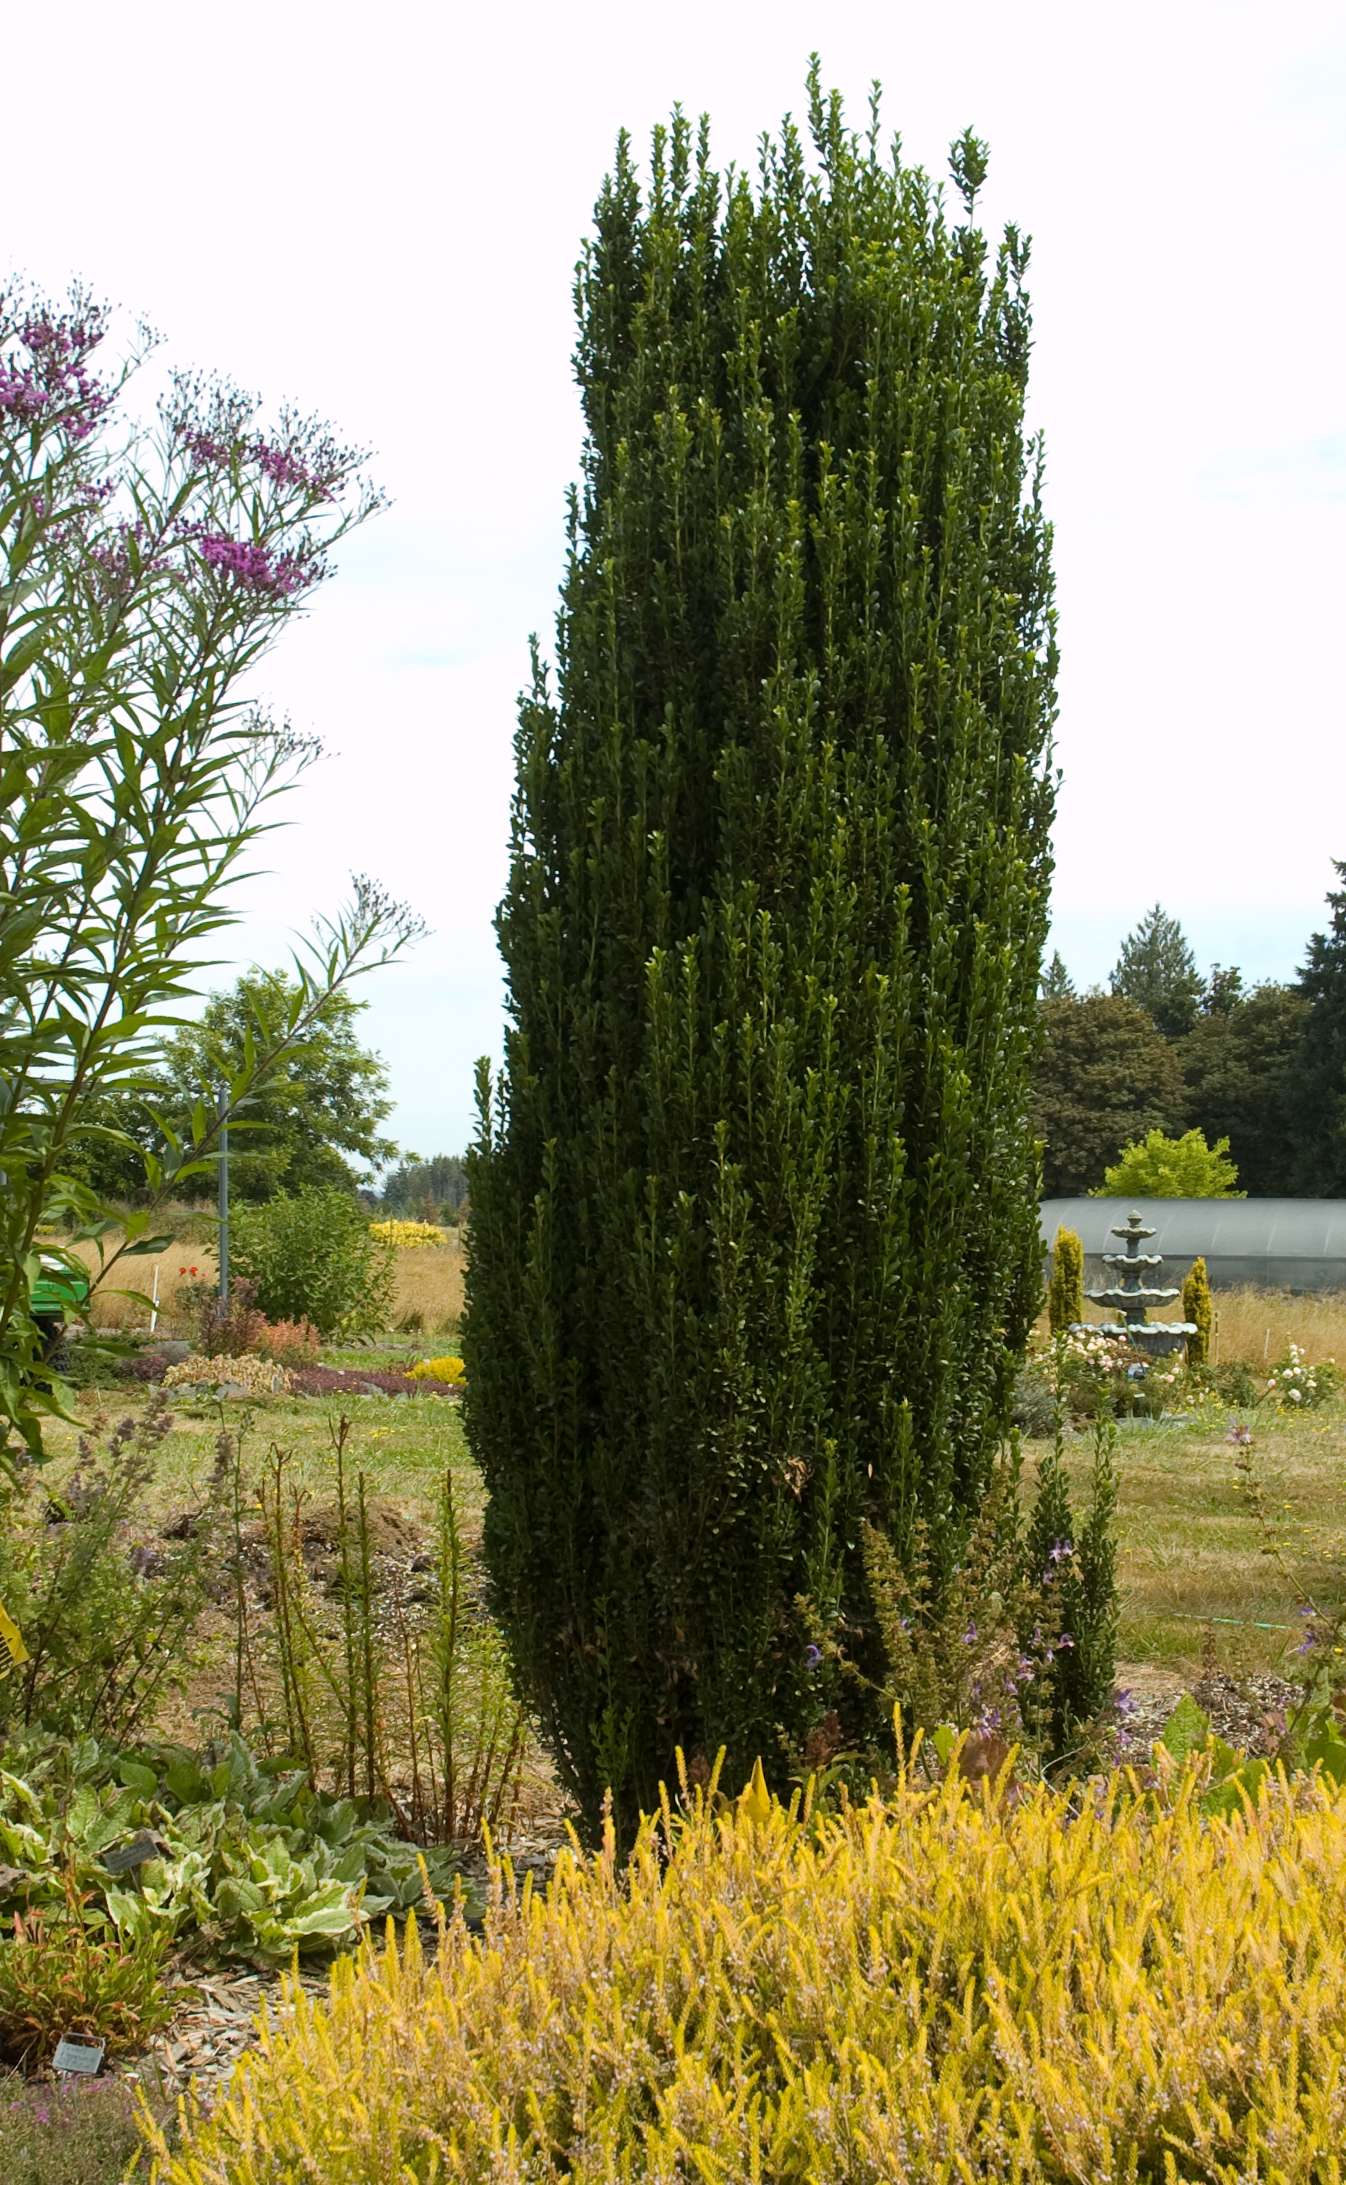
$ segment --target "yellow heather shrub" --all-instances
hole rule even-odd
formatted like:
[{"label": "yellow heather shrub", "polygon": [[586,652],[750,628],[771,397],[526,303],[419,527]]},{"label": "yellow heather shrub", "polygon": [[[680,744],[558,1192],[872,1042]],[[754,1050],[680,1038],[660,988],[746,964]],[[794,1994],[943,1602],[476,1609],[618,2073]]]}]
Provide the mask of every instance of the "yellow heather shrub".
[{"label": "yellow heather shrub", "polygon": [[453,1384],[463,1381],[465,1370],[463,1359],[457,1355],[449,1354],[419,1361],[408,1369],[408,1377],[433,1379]]},{"label": "yellow heather shrub", "polygon": [[400,1249],[443,1246],[445,1239],[442,1230],[434,1224],[417,1220],[392,1218],[369,1224],[375,1237]]},{"label": "yellow heather shrub", "polygon": [[771,1801],[759,1780],[729,1808],[695,1794],[687,1821],[647,1821],[626,1869],[613,1852],[564,1853],[544,1898],[496,1863],[485,1936],[451,1918],[427,1957],[413,1925],[334,1967],[325,2003],[289,1986],[287,2022],[266,2031],[211,2114],[191,2109],[178,2150],[153,2134],[158,2185],[446,2185],[446,2181],[589,2185],[975,2185],[1342,2185],[1346,2127],[1346,1799],[1316,1777],[1270,1777],[1255,1802],[1222,1819],[1202,1814],[1199,1763],[1153,1795],[1125,1776],[1069,1793],[904,1778],[891,1798],[812,1819]]}]

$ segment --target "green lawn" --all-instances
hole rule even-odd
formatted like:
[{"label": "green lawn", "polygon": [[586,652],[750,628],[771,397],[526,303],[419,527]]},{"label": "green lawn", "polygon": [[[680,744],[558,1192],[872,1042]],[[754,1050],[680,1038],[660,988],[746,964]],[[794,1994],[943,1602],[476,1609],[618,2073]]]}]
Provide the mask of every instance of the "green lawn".
[{"label": "green lawn", "polygon": [[[1201,1413],[1186,1424],[1126,1422],[1118,1433],[1120,1657],[1185,1674],[1198,1670],[1209,1631],[1219,1666],[1232,1674],[1283,1667],[1296,1638],[1299,1585],[1332,1597],[1345,1576],[1340,1555],[1346,1539],[1346,1404],[1336,1401],[1305,1415],[1277,1413],[1264,1406],[1245,1414],[1255,1432],[1251,1454],[1271,1529],[1259,1524],[1228,1436],[1234,1412]],[[326,1399],[277,1398],[255,1404],[191,1402],[177,1405],[159,1465],[155,1503],[166,1514],[185,1505],[210,1468],[221,1427],[243,1436],[245,1478],[258,1479],[274,1448],[290,1454],[289,1480],[317,1504],[332,1494],[331,1426],[341,1412],[353,1422],[347,1460],[365,1474],[370,1494],[396,1500],[415,1519],[428,1522],[445,1466],[450,1468],[468,1543],[478,1543],[484,1493],[465,1444],[457,1406],[442,1399],[350,1396]],[[115,1417],[145,1401],[143,1391],[119,1385],[83,1398]],[[76,1432],[58,1426],[50,1437],[57,1481],[71,1464]],[[1067,1466],[1081,1486],[1090,1464],[1091,1440],[1082,1433],[1067,1445]],[[1037,1445],[1027,1445],[1030,1471]]]},{"label": "green lawn", "polygon": [[[1121,1600],[1119,1658],[1195,1675],[1208,1633],[1218,1668],[1231,1675],[1287,1669],[1287,1652],[1297,1644],[1299,1587],[1333,1600],[1344,1579],[1341,1557],[1346,1531],[1346,1407],[1335,1401],[1307,1415],[1281,1414],[1264,1406],[1241,1415],[1254,1429],[1250,1458],[1269,1524],[1260,1525],[1228,1435],[1234,1412],[1199,1417],[1186,1427],[1130,1422],[1119,1431],[1117,1455],[1119,1482],[1118,1571]],[[1089,1463],[1089,1442],[1083,1437],[1068,1445],[1069,1468],[1081,1482]]]}]

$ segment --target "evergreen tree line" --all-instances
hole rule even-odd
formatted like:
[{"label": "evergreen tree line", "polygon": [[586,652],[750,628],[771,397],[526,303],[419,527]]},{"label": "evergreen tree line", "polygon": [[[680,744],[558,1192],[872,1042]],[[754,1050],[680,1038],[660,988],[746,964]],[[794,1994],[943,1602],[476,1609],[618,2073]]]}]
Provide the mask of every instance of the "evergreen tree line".
[{"label": "evergreen tree line", "polygon": [[[1210,1143],[1227,1136],[1242,1190],[1253,1196],[1346,1197],[1346,892],[1329,891],[1327,930],[1311,935],[1303,964],[1292,980],[1247,986],[1238,968],[1216,964],[1203,978],[1180,924],[1157,904],[1124,940],[1107,988],[1078,993],[1058,951],[1043,976],[1040,1005],[1044,1034],[1036,1072],[1035,1116],[1043,1144],[1043,1194],[1060,1197],[1094,1190],[1122,1148],[1158,1128],[1170,1135],[1198,1127]],[[1335,862],[1337,878],[1346,881],[1346,863]]]}]

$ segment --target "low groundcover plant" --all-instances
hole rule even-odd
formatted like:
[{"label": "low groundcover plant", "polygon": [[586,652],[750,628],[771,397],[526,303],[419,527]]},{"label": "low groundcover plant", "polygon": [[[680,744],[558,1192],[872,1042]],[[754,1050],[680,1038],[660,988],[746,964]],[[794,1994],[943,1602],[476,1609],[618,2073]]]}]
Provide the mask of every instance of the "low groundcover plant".
[{"label": "low groundcover plant", "polygon": [[335,1967],[326,2004],[291,1989],[291,2018],[266,2035],[214,2112],[195,2114],[176,2153],[150,2125],[159,2185],[233,2185],[311,2175],[330,2185],[492,2179],[499,2185],[758,2180],[763,2185],[1103,2184],[1105,2180],[1301,2185],[1337,2179],[1346,2121],[1346,2000],[1337,1945],[1346,1913],[1346,1797],[1321,1776],[1270,1775],[1227,1812],[1210,1809],[1208,1762],[1162,1763],[1152,1784],[1125,1773],[1071,1792],[908,1767],[890,1795],[825,1813],[773,1802],[759,1779],[732,1805],[709,1789],[643,1823],[628,1867],[618,1864],[613,1834],[591,1859],[565,1852],[544,1897],[497,1865],[484,1938],[452,1918],[427,1957],[415,1925]]}]

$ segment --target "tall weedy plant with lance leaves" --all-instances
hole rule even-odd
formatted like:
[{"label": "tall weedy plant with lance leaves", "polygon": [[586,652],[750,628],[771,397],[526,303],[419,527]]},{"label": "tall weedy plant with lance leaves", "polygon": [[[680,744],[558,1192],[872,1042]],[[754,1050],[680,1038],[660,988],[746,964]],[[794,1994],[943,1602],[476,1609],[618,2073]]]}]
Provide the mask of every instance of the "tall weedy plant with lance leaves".
[{"label": "tall weedy plant with lance leaves", "polygon": [[986,151],[969,132],[952,149],[956,207],[878,135],[851,133],[813,66],[809,148],[792,122],[762,146],[757,176],[713,168],[706,124],[656,129],[646,186],[623,135],[577,274],[577,366],[587,430],[551,678],[538,659],[518,727],[512,869],[497,923],[510,986],[506,1065],[498,1086],[481,1069],[465,1343],[468,1429],[490,1490],[485,1539],[495,1597],[520,1679],[569,1785],[592,1820],[609,1785],[622,1827],[671,1774],[677,1747],[782,1774],[814,1724],[835,1711],[852,1740],[880,1730],[808,1634],[822,1627],[855,1664],[878,1652],[861,1544],[866,1519],[904,1556],[919,1527],[936,1574],[953,1572],[990,1480],[1040,1282],[1029,1072],[1048,887],[1055,643],[1040,451],[1025,435],[1027,242],[1012,228],[993,252],[974,222]]},{"label": "tall weedy plant with lance leaves", "polygon": [[360,453],[338,445],[321,424],[285,413],[268,428],[251,399],[225,384],[174,376],[152,421],[129,412],[127,390],[145,345],[113,358],[107,313],[77,292],[63,312],[17,288],[0,292],[0,1461],[18,1440],[40,1456],[43,1417],[63,1407],[30,1308],[31,1292],[52,1233],[97,1240],[106,1272],[126,1254],[163,1248],[153,1231],[156,1210],[216,1158],[219,1120],[234,1118],[280,1058],[305,1044],[336,988],[403,948],[419,924],[377,886],[357,879],[351,907],[319,929],[273,1006],[261,995],[240,1058],[220,1059],[225,1102],[200,1102],[187,1120],[155,1116],[161,1148],[145,1157],[146,1205],[124,1223],[80,1179],[80,1155],[97,1135],[133,1142],[107,1123],[110,1095],[154,1095],[155,1070],[208,948],[233,917],[228,891],[272,817],[270,806],[317,750],[265,718],[247,696],[246,677],[329,571],[332,548],[379,504],[360,476]]}]

